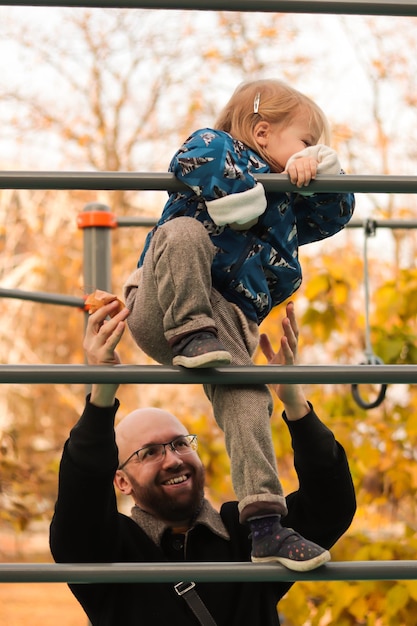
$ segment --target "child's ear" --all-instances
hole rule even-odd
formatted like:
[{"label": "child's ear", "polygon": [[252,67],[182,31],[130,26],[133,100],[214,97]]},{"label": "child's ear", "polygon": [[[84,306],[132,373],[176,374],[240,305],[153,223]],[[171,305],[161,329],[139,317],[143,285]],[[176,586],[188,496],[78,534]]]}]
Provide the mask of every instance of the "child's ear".
[{"label": "child's ear", "polygon": [[253,132],[256,143],[260,146],[264,148],[267,144],[270,131],[270,123],[266,121],[262,120],[256,124]]}]

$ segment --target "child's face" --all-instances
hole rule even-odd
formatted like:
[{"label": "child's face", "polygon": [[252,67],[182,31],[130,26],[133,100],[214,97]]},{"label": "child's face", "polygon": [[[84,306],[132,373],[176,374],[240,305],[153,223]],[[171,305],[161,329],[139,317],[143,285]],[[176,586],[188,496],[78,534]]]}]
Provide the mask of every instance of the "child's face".
[{"label": "child's face", "polygon": [[274,124],[264,121],[259,122],[254,130],[256,142],[260,145],[270,158],[271,170],[277,173],[284,171],[286,163],[291,156],[309,146],[317,144],[313,136],[310,125],[310,119],[307,113],[303,112],[296,115],[290,123],[284,126],[279,124]]}]

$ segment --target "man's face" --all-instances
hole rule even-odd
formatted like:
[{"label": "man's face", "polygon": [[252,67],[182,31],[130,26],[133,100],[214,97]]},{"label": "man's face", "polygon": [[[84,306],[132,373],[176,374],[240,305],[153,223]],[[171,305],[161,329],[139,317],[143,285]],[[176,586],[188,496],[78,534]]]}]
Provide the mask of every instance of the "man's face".
[{"label": "man's face", "polygon": [[[132,496],[138,506],[152,515],[169,523],[186,523],[196,514],[201,505],[204,493],[204,485],[205,479],[203,466],[197,452],[191,449],[187,454],[180,455],[169,447],[165,445],[165,454],[158,460],[141,462],[135,454],[123,469],[117,471],[119,483],[121,474],[128,487],[122,491]],[[128,450],[127,458],[136,450],[148,445],[169,442],[182,435],[188,434],[186,429],[175,417],[168,413],[153,410],[152,419],[142,419],[138,427],[131,432],[132,438],[128,448],[122,446],[124,450]],[[120,461],[124,461],[125,457],[120,455]]]}]

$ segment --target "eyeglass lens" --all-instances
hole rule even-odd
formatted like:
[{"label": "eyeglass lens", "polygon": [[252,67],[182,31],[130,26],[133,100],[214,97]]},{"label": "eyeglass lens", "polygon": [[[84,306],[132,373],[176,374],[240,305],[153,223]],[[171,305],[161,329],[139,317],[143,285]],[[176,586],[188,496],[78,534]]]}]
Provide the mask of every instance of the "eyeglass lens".
[{"label": "eyeglass lens", "polygon": [[165,454],[165,449],[167,446],[173,451],[180,455],[185,455],[197,450],[197,439],[195,435],[188,435],[186,436],[181,436],[176,438],[170,442],[162,444],[152,444],[143,448],[136,452],[139,462],[145,463],[156,462],[161,460]]}]

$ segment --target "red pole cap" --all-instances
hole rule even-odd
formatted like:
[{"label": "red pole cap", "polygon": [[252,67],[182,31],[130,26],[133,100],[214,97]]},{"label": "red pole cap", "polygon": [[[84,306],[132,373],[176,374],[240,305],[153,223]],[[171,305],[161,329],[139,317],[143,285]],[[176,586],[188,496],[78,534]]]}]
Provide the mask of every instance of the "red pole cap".
[{"label": "red pole cap", "polygon": [[117,227],[117,220],[114,214],[108,211],[103,211],[99,210],[97,211],[87,211],[79,213],[77,217],[77,224],[78,228],[102,227],[115,228]]}]

